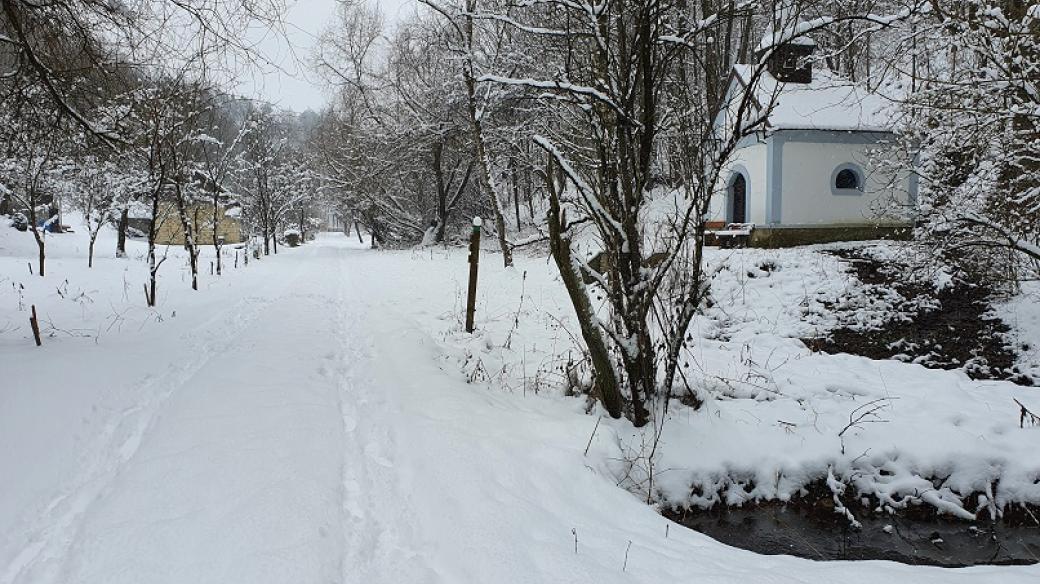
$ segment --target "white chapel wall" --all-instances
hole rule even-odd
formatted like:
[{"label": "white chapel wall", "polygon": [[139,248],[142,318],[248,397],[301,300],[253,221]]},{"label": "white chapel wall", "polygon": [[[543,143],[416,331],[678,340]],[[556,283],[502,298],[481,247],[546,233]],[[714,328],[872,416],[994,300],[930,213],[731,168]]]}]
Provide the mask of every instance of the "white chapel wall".
[{"label": "white chapel wall", "polygon": [[[877,156],[878,145],[861,144],[800,142],[787,142],[783,144],[782,161],[781,225],[837,224],[891,222],[894,218],[880,215],[878,210],[893,210],[893,201],[904,204],[908,201],[909,181],[908,176],[902,176],[893,182],[893,173],[878,168],[879,164],[871,162],[871,156]],[[851,164],[863,170],[865,184],[861,194],[833,194],[832,183],[835,169],[844,164]]]}]

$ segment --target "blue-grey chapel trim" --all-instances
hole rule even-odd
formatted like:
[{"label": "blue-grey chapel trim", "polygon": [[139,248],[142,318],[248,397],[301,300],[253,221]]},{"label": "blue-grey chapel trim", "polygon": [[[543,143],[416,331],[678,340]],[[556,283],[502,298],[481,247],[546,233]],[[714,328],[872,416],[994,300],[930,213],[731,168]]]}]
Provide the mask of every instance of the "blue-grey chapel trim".
[{"label": "blue-grey chapel trim", "polygon": [[792,129],[790,130],[775,130],[772,136],[783,135],[785,142],[792,142],[835,143],[842,144],[877,144],[894,143],[897,137],[893,132],[871,131],[816,130],[810,129]]},{"label": "blue-grey chapel trim", "polygon": [[765,215],[766,225],[776,225],[781,222],[782,188],[782,171],[783,165],[782,154],[785,138],[782,133],[772,133],[767,139],[767,155]]}]

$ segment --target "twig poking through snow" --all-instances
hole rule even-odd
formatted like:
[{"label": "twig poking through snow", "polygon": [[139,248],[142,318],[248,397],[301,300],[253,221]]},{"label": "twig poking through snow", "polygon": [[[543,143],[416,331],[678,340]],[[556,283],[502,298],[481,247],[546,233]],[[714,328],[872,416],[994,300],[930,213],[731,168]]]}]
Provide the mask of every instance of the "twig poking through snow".
[{"label": "twig poking through snow", "polygon": [[597,420],[592,433],[587,444],[587,445],[583,455],[587,457],[593,440],[598,429],[600,422],[602,419],[600,416]]},{"label": "twig poking through snow", "polygon": [[849,416],[849,422],[838,434],[841,444],[841,453],[845,454],[844,434],[850,429],[866,423],[881,423],[887,421],[879,418],[877,412],[889,406],[887,405],[893,398],[884,397],[872,400],[854,409]]},{"label": "twig poking through snow", "polygon": [[1016,398],[1012,398],[1020,408],[1020,428],[1025,428],[1025,422],[1028,420],[1031,426],[1040,426],[1040,417],[1032,412],[1018,400]]}]

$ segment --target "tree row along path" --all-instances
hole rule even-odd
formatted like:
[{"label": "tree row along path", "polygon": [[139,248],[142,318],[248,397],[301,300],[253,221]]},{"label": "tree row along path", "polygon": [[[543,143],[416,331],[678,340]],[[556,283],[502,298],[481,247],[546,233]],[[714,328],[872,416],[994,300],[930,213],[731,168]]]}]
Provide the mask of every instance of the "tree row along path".
[{"label": "tree row along path", "polygon": [[[409,295],[434,293],[428,282],[403,283],[412,264],[404,254],[381,254],[358,248],[346,237],[330,237],[266,262],[270,280],[233,306],[213,306],[211,314],[195,318],[192,331],[162,344],[172,369],[142,381],[140,405],[113,414],[56,498],[34,518],[24,537],[3,540],[14,550],[0,567],[0,584],[282,583],[745,582],[875,582],[881,577],[920,582],[967,581],[993,574],[988,567],[956,572],[879,563],[816,563],[784,557],[764,557],[729,548],[667,522],[590,466],[582,453],[596,419],[582,414],[578,403],[526,398],[467,383],[440,358],[438,345],[410,315]],[[1028,581],[1035,573],[1001,573],[1004,582]],[[105,353],[101,367],[118,368],[123,355]]]}]

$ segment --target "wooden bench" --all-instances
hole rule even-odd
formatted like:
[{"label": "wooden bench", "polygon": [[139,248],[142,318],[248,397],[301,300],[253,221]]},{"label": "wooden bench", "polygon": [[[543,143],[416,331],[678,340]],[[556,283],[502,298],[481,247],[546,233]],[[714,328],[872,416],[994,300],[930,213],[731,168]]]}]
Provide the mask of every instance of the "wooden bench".
[{"label": "wooden bench", "polygon": [[730,223],[725,225],[724,229],[711,231],[706,233],[709,237],[707,243],[718,245],[724,248],[730,248],[747,247],[750,242],[751,236],[756,224],[750,223]]}]

